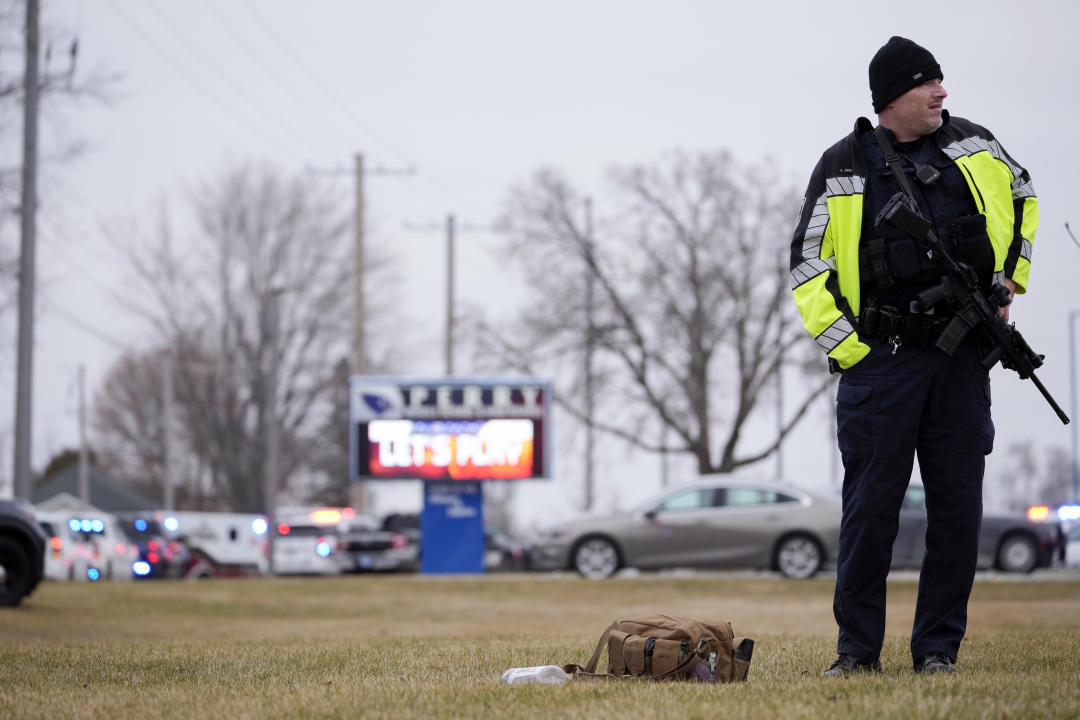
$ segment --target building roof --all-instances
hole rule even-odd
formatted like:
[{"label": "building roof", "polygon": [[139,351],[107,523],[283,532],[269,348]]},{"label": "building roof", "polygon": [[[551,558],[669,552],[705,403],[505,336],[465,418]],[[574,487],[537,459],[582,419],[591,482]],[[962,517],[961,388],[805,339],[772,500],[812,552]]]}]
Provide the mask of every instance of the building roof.
[{"label": "building roof", "polygon": [[[138,511],[155,509],[155,503],[136,491],[123,485],[101,470],[91,465],[88,469],[89,503],[95,507],[108,512]],[[32,503],[38,504],[62,493],[66,493],[76,498],[80,496],[77,464],[73,464],[52,476],[33,492]]]}]

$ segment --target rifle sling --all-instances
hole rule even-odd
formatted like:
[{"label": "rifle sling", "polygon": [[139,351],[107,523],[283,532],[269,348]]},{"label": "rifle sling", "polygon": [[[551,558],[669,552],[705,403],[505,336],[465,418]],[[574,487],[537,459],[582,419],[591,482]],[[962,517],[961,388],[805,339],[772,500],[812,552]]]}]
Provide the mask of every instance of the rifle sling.
[{"label": "rifle sling", "polygon": [[874,130],[874,134],[879,146],[883,152],[886,161],[896,178],[902,190],[912,203],[914,208],[918,207],[917,203],[907,177],[899,161],[900,156],[895,151],[891,144],[883,127],[879,124]]}]

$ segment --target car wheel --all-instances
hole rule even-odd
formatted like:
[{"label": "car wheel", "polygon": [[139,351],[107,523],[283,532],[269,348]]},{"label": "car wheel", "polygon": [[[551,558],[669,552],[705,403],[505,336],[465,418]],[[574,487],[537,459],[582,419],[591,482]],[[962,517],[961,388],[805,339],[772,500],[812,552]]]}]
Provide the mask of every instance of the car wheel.
[{"label": "car wheel", "polygon": [[31,580],[31,565],[30,560],[23,548],[13,539],[5,537],[0,537],[0,606],[13,607],[19,604],[24,596],[29,593]]},{"label": "car wheel", "polygon": [[598,537],[592,537],[584,540],[576,546],[573,555],[573,566],[582,576],[592,579],[606,578],[612,575],[620,567],[620,560],[618,550],[612,542],[606,539]]},{"label": "car wheel", "polygon": [[1036,568],[1038,557],[1038,551],[1035,539],[1029,535],[1021,533],[1007,536],[1000,544],[997,555],[997,566],[1001,571],[1013,573],[1030,573]]},{"label": "car wheel", "polygon": [[823,563],[823,553],[818,542],[809,536],[802,534],[786,536],[777,545],[775,556],[775,566],[786,577],[798,579],[803,579],[811,577],[819,571]]}]

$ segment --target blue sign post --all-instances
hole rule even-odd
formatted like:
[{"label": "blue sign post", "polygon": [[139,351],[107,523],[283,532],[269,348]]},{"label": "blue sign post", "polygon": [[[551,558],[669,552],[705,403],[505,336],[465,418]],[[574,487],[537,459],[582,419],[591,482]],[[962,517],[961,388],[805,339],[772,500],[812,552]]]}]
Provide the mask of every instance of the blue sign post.
[{"label": "blue sign post", "polygon": [[478,482],[429,482],[424,483],[424,505],[420,524],[422,539],[420,562],[420,571],[425,574],[480,573],[484,572],[484,533],[482,484]]}]

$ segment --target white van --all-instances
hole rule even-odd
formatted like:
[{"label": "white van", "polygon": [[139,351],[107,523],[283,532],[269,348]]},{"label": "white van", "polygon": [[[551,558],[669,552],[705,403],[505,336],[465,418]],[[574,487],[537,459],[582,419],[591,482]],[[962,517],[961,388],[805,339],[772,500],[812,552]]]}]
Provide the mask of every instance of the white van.
[{"label": "white van", "polygon": [[107,512],[70,510],[48,511],[37,510],[34,515],[50,535],[45,566],[46,577],[57,580],[87,581],[108,580],[126,581],[133,579],[132,564],[138,560],[138,549],[124,534],[116,517]]},{"label": "white van", "polygon": [[185,573],[188,578],[230,577],[261,575],[266,573],[268,568],[268,522],[263,514],[189,511],[155,511],[154,516],[170,540],[177,540],[187,545],[191,552],[191,559]]}]

